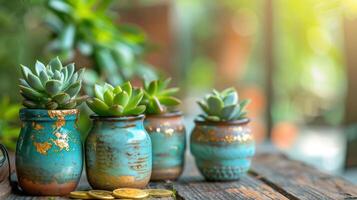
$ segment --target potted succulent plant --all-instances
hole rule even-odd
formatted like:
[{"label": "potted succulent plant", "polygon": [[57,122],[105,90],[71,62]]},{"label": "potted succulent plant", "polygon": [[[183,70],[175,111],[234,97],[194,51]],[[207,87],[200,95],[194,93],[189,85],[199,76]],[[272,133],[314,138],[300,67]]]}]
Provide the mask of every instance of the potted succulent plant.
[{"label": "potted succulent plant", "polygon": [[239,179],[244,174],[248,171],[251,163],[251,159],[255,152],[255,144],[252,135],[248,126],[249,120],[246,116],[245,107],[249,100],[239,101],[238,94],[234,88],[229,88],[219,92],[215,90],[206,96],[205,99],[198,102],[199,105],[204,112],[199,118],[195,120],[195,127],[192,132],[191,137],[191,153],[194,155],[196,163],[201,173],[207,180],[220,181],[226,181]]},{"label": "potted succulent plant", "polygon": [[122,187],[130,187],[141,188],[146,186],[150,179],[152,164],[152,150],[150,138],[143,125],[145,106],[139,104],[143,97],[143,93],[142,89],[133,89],[129,81],[119,86],[114,87],[109,84],[99,85],[95,85],[94,90],[95,97],[88,100],[87,105],[97,114],[90,117],[93,121],[93,125],[86,140],[85,147],[86,167],[87,177],[90,184],[93,188],[98,189],[112,190]]},{"label": "potted succulent plant", "polygon": [[153,151],[153,167],[151,180],[173,180],[178,178],[182,172],[184,163],[184,158],[186,142],[186,133],[183,121],[182,113],[174,110],[175,106],[181,104],[180,100],[173,96],[178,90],[178,88],[167,88],[170,82],[170,78],[165,80],[155,80],[149,83],[146,83],[144,87],[144,97],[141,103],[146,106],[144,125],[151,138]]},{"label": "potted succulent plant", "polygon": [[20,80],[20,93],[24,97],[23,104],[26,108],[20,109],[20,118],[22,122],[22,126],[16,149],[16,168],[19,185],[26,193],[34,195],[65,195],[72,191],[76,188],[82,172],[82,146],[80,138],[80,134],[75,127],[78,111],[75,107],[85,100],[85,97],[77,97],[81,87],[82,75],[84,68],[75,73],[75,65],[72,63],[64,67],[58,58],[53,58],[47,66],[37,60],[34,73],[27,66],[21,66],[22,76]]}]

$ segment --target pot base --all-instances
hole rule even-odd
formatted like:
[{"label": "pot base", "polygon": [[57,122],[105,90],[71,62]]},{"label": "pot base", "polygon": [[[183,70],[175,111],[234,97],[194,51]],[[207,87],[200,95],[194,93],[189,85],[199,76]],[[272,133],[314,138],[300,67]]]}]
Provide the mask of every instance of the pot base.
[{"label": "pot base", "polygon": [[176,180],[181,174],[183,170],[184,169],[180,166],[178,167],[169,168],[161,169],[156,169],[154,168],[152,172],[151,179],[149,180],[154,181],[173,180]]},{"label": "pot base", "polygon": [[248,172],[250,164],[245,167],[243,166],[233,166],[225,165],[225,166],[217,164],[207,165],[208,162],[205,162],[205,164],[196,161],[198,167],[200,172],[204,176],[207,181],[232,181],[240,179],[240,178]]},{"label": "pot base", "polygon": [[107,190],[112,190],[125,187],[134,188],[145,188],[149,182],[150,178],[150,176],[146,177],[143,179],[139,180],[135,180],[135,176],[112,176],[101,173],[96,173],[96,175],[92,174],[91,176],[88,176],[88,180],[92,188],[96,189]]},{"label": "pot base", "polygon": [[25,179],[19,179],[19,185],[21,188],[26,194],[40,196],[63,196],[67,195],[71,192],[74,191],[77,186],[77,182],[70,182],[62,184],[56,183],[58,182],[46,183],[39,183],[35,182]]}]

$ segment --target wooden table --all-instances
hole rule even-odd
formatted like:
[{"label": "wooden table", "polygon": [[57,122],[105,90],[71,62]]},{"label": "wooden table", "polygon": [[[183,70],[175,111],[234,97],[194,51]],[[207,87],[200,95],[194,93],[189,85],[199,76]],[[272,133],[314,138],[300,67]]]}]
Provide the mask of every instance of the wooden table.
[{"label": "wooden table", "polygon": [[[357,186],[346,181],[341,178],[328,175],[319,171],[300,162],[290,160],[282,154],[270,154],[266,153],[255,156],[251,170],[249,173],[238,181],[232,182],[205,182],[203,178],[198,171],[191,156],[187,156],[185,171],[178,182],[151,182],[148,187],[153,188],[165,188],[176,191],[176,199],[199,200],[222,200],[245,199],[289,199],[298,200],[302,199],[311,200],[329,199],[333,200],[344,199],[357,199]],[[62,199],[68,199],[63,197],[32,197],[26,196],[18,192],[14,192],[4,199],[15,200],[39,200]],[[83,190],[90,189],[84,175],[78,189]],[[175,199],[173,198],[164,198],[167,199]]]}]

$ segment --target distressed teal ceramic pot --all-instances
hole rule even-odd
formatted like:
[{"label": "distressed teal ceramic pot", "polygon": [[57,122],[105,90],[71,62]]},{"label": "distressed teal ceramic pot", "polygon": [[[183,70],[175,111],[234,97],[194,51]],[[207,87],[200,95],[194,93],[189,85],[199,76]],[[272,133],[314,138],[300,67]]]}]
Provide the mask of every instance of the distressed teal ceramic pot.
[{"label": "distressed teal ceramic pot", "polygon": [[194,155],[197,167],[206,179],[212,181],[226,181],[237,180],[249,170],[251,164],[251,160],[255,152],[255,144],[249,127],[248,126],[249,120],[247,119],[227,122],[215,122],[195,121],[195,127],[191,135],[191,153]]},{"label": "distressed teal ceramic pot", "polygon": [[19,185],[27,194],[35,195],[58,196],[66,195],[75,189],[81,176],[83,163],[82,148],[80,133],[76,130],[75,122],[77,118],[78,110],[74,109],[68,110],[51,110],[29,109],[20,109],[20,118],[23,124],[17,144],[16,153],[16,168]]},{"label": "distressed teal ceramic pot", "polygon": [[150,136],[152,142],[153,160],[153,167],[152,171],[151,180],[157,181],[160,180],[174,180],[178,178],[181,174],[183,170],[185,154],[186,142],[186,132],[184,127],[182,114],[179,111],[174,113],[170,113],[158,115],[147,115],[144,122],[145,127]]},{"label": "distressed teal ceramic pot", "polygon": [[113,190],[117,188],[126,187],[142,188],[146,186],[150,179],[152,167],[152,150],[150,137],[145,130],[143,123],[144,115],[139,116],[121,117],[110,117],[90,116],[93,120],[93,125],[87,137],[85,146],[86,156],[86,169],[88,181],[93,188],[98,189]]}]

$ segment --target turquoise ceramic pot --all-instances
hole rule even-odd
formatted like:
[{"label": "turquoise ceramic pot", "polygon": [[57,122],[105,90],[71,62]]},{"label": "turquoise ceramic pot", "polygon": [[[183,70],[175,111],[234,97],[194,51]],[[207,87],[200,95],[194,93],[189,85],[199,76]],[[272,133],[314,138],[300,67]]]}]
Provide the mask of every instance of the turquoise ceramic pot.
[{"label": "turquoise ceramic pot", "polygon": [[150,179],[152,167],[152,150],[150,137],[145,130],[143,124],[144,115],[139,116],[125,117],[106,117],[92,116],[93,122],[92,128],[87,138],[85,146],[86,156],[86,169],[88,181],[93,188],[98,189],[112,190],[123,187],[129,187],[142,188],[146,186]]},{"label": "turquoise ceramic pot", "polygon": [[184,127],[182,114],[179,112],[174,113],[170,113],[158,115],[147,115],[144,122],[145,127],[151,138],[153,151],[153,167],[151,179],[155,181],[162,180],[174,180],[178,178],[182,172],[184,164],[186,141],[186,132]]},{"label": "turquoise ceramic pot", "polygon": [[197,167],[205,178],[212,181],[226,181],[237,180],[249,170],[251,163],[251,159],[255,152],[255,146],[253,137],[248,126],[249,119],[243,119],[243,120],[226,122],[215,122],[195,121],[195,127],[191,135],[191,153],[194,155]]},{"label": "turquoise ceramic pot", "polygon": [[16,169],[20,188],[27,193],[33,195],[65,195],[72,191],[76,188],[82,172],[83,157],[82,156],[82,146],[79,132],[76,130],[75,122],[77,118],[78,110],[74,109],[70,110],[51,110],[29,109],[20,109],[20,118],[23,124],[21,130],[20,136],[17,143],[16,156]]}]

